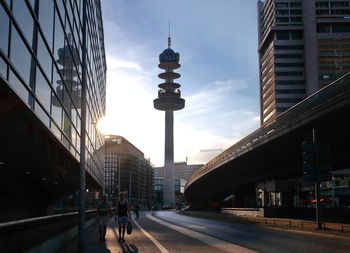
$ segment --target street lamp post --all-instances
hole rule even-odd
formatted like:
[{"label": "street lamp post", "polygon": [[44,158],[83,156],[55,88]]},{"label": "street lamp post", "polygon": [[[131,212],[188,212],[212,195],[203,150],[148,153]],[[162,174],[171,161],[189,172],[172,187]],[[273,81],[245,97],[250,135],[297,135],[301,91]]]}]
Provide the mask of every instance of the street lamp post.
[{"label": "street lamp post", "polygon": [[85,228],[85,184],[86,171],[85,170],[86,164],[85,149],[86,139],[85,141],[86,135],[86,40],[87,42],[86,33],[87,23],[86,16],[86,12],[87,5],[86,0],[83,0],[82,13],[83,11],[82,43],[82,75],[81,90],[82,94],[81,103],[81,123],[80,156],[80,177],[79,200],[79,213],[78,236],[78,250],[80,253],[84,252],[85,248],[85,236],[84,232]]}]

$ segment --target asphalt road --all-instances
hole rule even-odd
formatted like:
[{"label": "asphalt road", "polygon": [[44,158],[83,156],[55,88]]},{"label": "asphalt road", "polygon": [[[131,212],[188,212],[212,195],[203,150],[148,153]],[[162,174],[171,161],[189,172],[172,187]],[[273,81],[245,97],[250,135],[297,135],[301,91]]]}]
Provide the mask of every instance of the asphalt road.
[{"label": "asphalt road", "polygon": [[[315,235],[311,233],[295,233],[286,231],[274,230],[258,227],[248,224],[243,224],[221,221],[217,221],[181,215],[174,211],[159,211],[155,212],[141,212],[140,219],[133,222],[133,234],[125,236],[126,243],[118,243],[118,230],[114,221],[111,219],[108,228],[105,242],[98,242],[98,229],[96,225],[86,233],[86,253],[97,253],[101,252],[106,253],[212,253],[221,253],[225,252],[232,253],[287,253],[291,252],[302,253],[306,252],[319,253],[350,253],[350,238],[346,239],[336,236],[331,237]],[[73,241],[60,252],[76,252],[77,241]]]},{"label": "asphalt road", "polygon": [[175,212],[169,211],[164,211],[160,212],[157,212],[153,215],[163,220],[195,231],[224,241],[260,252],[273,253],[296,253],[312,252],[319,253],[341,253],[350,252],[350,238],[346,239],[336,236],[321,236],[317,234],[307,233],[297,233],[288,231],[274,230],[255,226],[248,224],[233,223],[233,222],[218,221],[181,215]]}]

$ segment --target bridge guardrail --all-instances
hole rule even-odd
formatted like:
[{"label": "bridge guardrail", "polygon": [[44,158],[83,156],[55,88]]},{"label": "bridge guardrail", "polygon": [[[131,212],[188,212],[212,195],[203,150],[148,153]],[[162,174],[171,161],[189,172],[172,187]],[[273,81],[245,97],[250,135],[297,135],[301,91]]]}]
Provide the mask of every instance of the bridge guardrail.
[{"label": "bridge guardrail", "polygon": [[[206,212],[196,211],[184,211],[183,214],[188,215],[206,218],[220,219],[220,218],[226,221],[231,221],[244,223],[248,223],[265,226],[281,227],[293,229],[310,230],[314,230],[318,228],[316,221],[306,220],[293,219],[283,218],[259,217],[245,216],[237,216],[229,214],[222,214]],[[350,224],[335,223],[327,222],[323,222],[321,223],[323,231],[324,230],[338,232],[340,232],[346,235],[350,235]]]},{"label": "bridge guardrail", "polygon": [[230,158],[233,158],[238,155],[256,142],[265,138],[279,128],[286,125],[290,122],[295,120],[299,115],[308,111],[313,110],[320,105],[320,102],[328,101],[333,99],[341,93],[350,89],[350,72],[331,83],[303,100],[279,115],[273,122],[256,130],[236,143],[201,167],[193,173],[185,187],[186,188],[198,178],[214,169],[216,165]]}]

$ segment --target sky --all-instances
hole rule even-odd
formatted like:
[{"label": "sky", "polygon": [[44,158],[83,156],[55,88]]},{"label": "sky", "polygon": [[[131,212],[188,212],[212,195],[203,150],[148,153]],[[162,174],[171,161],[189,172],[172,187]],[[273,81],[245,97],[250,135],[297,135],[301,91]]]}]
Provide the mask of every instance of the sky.
[{"label": "sky", "polygon": [[205,163],[259,127],[260,123],[259,108],[259,91],[258,70],[256,0],[102,0],[102,8],[107,65],[107,105],[106,114],[99,124],[101,131],[107,134],[116,134],[124,137],[144,153],[146,158],[150,158],[152,165],[163,166],[164,156],[165,112],[154,109],[152,101],[158,97],[158,84],[163,82],[157,75],[163,71],[158,68],[160,53],[167,48],[168,26],[169,22],[173,50],[180,53],[180,68],[175,71],[182,75],[177,81],[181,86],[181,95],[186,101],[184,110],[174,112],[174,158],[176,163],[188,159],[189,164]]}]

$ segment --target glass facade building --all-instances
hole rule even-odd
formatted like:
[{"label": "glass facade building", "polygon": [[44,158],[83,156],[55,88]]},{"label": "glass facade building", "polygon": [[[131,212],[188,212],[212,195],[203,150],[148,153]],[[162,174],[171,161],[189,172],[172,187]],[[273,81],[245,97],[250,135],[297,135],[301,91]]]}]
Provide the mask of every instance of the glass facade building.
[{"label": "glass facade building", "polygon": [[[79,170],[81,143],[82,78],[83,66],[86,66],[86,143],[86,187],[89,191],[89,196],[102,189],[104,184],[104,137],[98,130],[96,124],[105,113],[106,81],[106,66],[103,25],[100,0],[86,0],[86,62],[82,63],[83,33],[83,0],[0,0],[0,163],[2,167],[0,171],[0,183],[3,187],[0,196],[0,201],[8,204],[0,212],[0,221],[19,219],[51,214],[60,209],[75,208],[77,202],[75,198],[79,185]],[[73,202],[71,206],[65,205],[66,202]]]},{"label": "glass facade building", "polygon": [[[82,0],[8,0],[0,2],[0,77],[30,109],[52,133],[61,144],[79,161],[80,147],[81,102],[82,58]],[[97,155],[104,143],[104,137],[97,129],[95,123],[105,114],[106,72],[106,64],[104,46],[104,37],[100,1],[90,0],[87,4],[87,90],[86,151],[87,171],[98,184],[103,185],[103,156]]]}]

